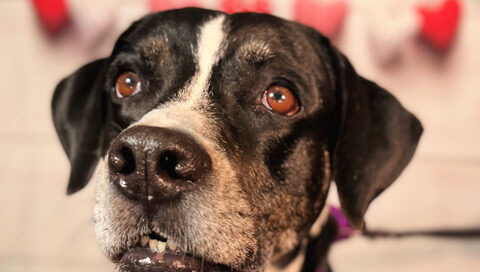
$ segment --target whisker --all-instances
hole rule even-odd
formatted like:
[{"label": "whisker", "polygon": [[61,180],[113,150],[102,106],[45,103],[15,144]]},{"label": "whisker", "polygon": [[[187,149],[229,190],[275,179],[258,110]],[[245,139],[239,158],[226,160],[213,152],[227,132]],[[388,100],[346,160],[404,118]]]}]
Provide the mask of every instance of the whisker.
[{"label": "whisker", "polygon": [[110,121],[110,124],[113,125],[113,128],[117,129],[120,133],[123,129],[119,124],[114,121]]},{"label": "whisker", "polygon": [[196,252],[196,248],[194,248],[192,249],[193,253],[192,251],[193,255],[193,256],[197,256]]},{"label": "whisker", "polygon": [[182,259],[183,262],[184,260],[186,255],[187,247],[185,242],[184,247]]},{"label": "whisker", "polygon": [[201,272],[205,271],[204,270],[204,254],[205,250],[204,252],[204,246],[202,246],[202,259]]}]

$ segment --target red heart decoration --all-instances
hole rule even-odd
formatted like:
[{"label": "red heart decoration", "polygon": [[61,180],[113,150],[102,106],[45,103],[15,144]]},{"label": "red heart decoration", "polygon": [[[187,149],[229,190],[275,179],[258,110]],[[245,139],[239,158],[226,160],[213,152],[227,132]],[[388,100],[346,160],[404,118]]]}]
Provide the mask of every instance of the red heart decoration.
[{"label": "red heart decoration", "polygon": [[333,37],[341,29],[348,11],[348,4],[343,0],[325,3],[320,3],[310,0],[296,0],[294,6],[294,17],[296,21],[308,25],[317,29],[324,35],[328,37]]},{"label": "red heart decoration", "polygon": [[247,12],[254,12],[265,13],[269,14],[271,12],[269,0],[222,0],[220,4],[220,9],[226,13]]},{"label": "red heart decoration", "polygon": [[37,15],[44,27],[50,34],[55,34],[68,22],[69,18],[69,14],[67,4],[65,0],[32,0],[33,4],[35,8]]},{"label": "red heart decoration", "polygon": [[188,7],[200,7],[200,3],[198,1],[194,0],[173,1],[167,0],[149,0],[148,3],[149,8],[151,12],[163,11],[165,10],[181,8]]},{"label": "red heart decoration", "polygon": [[450,45],[457,31],[461,10],[460,2],[456,0],[446,0],[442,5],[436,8],[422,6],[416,7],[422,19],[421,33],[420,31],[421,36],[430,42],[437,48],[441,50],[447,49]]}]

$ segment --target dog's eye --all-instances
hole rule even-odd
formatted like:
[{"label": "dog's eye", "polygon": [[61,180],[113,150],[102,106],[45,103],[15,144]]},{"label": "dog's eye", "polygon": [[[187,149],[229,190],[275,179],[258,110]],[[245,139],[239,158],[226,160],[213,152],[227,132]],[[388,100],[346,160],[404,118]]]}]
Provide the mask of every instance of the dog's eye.
[{"label": "dog's eye", "polygon": [[262,101],[265,106],[269,109],[277,113],[288,116],[291,116],[298,112],[299,108],[299,104],[293,93],[287,88],[282,86],[275,85],[270,87],[264,92]]},{"label": "dog's eye", "polygon": [[120,75],[117,79],[116,86],[116,94],[119,98],[131,96],[136,94],[141,91],[141,83],[139,78],[138,75],[132,72],[125,72]]}]

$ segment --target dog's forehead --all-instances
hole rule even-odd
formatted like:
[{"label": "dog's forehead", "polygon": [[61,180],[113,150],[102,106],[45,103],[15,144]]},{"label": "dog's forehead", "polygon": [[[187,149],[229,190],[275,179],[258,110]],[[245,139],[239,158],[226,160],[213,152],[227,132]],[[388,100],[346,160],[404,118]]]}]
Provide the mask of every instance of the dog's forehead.
[{"label": "dog's forehead", "polygon": [[[167,59],[174,60],[189,54],[195,64],[195,73],[179,96],[191,95],[197,100],[202,91],[206,90],[214,67],[218,64],[219,60],[225,57],[227,50],[234,53],[226,57],[242,62],[246,62],[254,64],[261,63],[274,57],[276,52],[281,51],[279,44],[284,31],[273,24],[267,22],[250,24],[248,18],[233,16],[221,13],[217,13],[208,16],[197,25],[188,24],[190,33],[184,33],[185,25],[181,23],[164,25],[163,30],[153,27],[145,34],[144,38],[139,41],[136,46],[151,67],[163,65]],[[268,15],[255,14],[255,17],[263,17]],[[283,41],[286,44],[286,37]]]},{"label": "dog's forehead", "polygon": [[[281,51],[289,48],[294,55],[296,50],[305,39],[297,29],[298,25],[270,15],[247,13],[230,15],[206,10],[192,10],[188,9],[172,11],[185,15],[171,18],[170,12],[157,14],[154,20],[148,17],[144,19],[145,23],[129,32],[138,32],[130,36],[138,40],[133,43],[147,60],[161,63],[163,58],[180,54],[191,53],[194,58],[203,53],[220,51],[215,46],[234,51],[233,57],[243,61],[252,62],[261,62],[275,56],[275,51]],[[222,43],[206,42],[210,40],[214,41],[221,36]],[[192,11],[204,16],[188,16]],[[217,60],[222,56],[216,55]],[[200,44],[201,40],[205,43]]]}]

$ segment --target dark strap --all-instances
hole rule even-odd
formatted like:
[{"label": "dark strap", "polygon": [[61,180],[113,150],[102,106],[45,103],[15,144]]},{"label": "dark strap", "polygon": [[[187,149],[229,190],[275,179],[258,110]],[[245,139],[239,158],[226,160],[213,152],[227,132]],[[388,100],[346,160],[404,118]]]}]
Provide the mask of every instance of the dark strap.
[{"label": "dark strap", "polygon": [[365,229],[362,234],[367,237],[372,239],[379,238],[403,238],[415,236],[425,236],[443,238],[466,239],[476,239],[480,238],[480,228],[472,228],[470,229],[439,229],[423,230],[401,231],[375,230]]}]

